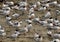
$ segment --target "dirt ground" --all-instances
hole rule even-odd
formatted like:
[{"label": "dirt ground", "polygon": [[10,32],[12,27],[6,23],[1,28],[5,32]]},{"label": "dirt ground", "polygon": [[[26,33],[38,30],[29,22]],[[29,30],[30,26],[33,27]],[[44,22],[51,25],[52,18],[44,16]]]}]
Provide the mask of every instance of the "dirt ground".
[{"label": "dirt ground", "polygon": [[[33,26],[31,32],[30,32],[25,35],[21,35],[13,41],[11,38],[4,37],[0,37],[0,42],[35,42],[33,38],[29,38],[29,37],[33,37],[33,36],[35,32],[35,31],[33,31],[33,29],[38,30],[36,32],[38,32],[43,36],[44,36],[43,42],[47,42],[51,41],[51,39],[47,37],[46,32],[48,31],[47,28],[42,26],[38,24],[33,23]],[[8,37],[10,35],[14,32],[15,28],[11,26],[10,26],[7,24],[6,23],[5,17],[1,15],[0,16],[0,24],[4,27]],[[55,15],[55,10],[58,9],[60,10],[60,8],[54,7],[50,7],[52,16],[54,17],[52,18],[55,18],[54,13]],[[45,14],[44,13],[48,12],[46,11],[48,10],[41,12],[35,12],[35,15],[41,17]],[[21,17],[20,17],[16,20],[20,21],[23,20],[27,18],[27,14],[29,13],[25,13],[25,15]],[[21,12],[16,10],[13,10],[12,12],[11,10],[10,17],[12,13],[13,14],[15,12],[21,14]],[[36,0],[28,0],[28,4],[30,2],[34,3],[35,1]],[[6,1],[11,1],[18,2],[18,0],[8,0]],[[20,28],[24,26],[25,25],[26,25],[25,21],[22,22],[25,22],[21,25],[24,25],[20,27]],[[59,21],[60,20],[60,16],[58,16]],[[42,0],[38,0],[36,1],[41,1]],[[3,3],[1,3],[0,8],[2,4]],[[54,30],[51,31],[56,32]],[[59,31],[60,31],[60,30],[56,30]],[[56,1],[59,1],[60,2],[59,0]]]}]

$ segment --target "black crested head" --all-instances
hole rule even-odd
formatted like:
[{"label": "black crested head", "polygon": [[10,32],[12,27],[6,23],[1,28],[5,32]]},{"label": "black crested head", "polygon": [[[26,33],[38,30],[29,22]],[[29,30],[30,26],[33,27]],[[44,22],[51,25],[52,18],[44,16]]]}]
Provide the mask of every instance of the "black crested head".
[{"label": "black crested head", "polygon": [[57,18],[54,19],[57,20]]},{"label": "black crested head", "polygon": [[6,15],[6,17],[9,17],[9,15]]}]

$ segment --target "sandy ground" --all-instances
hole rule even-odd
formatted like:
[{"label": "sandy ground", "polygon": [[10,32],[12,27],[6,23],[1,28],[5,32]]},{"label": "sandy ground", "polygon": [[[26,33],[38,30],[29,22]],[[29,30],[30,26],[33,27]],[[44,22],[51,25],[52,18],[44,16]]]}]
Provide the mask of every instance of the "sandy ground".
[{"label": "sandy ground", "polygon": [[[2,37],[0,37],[0,42],[31,42],[35,42],[33,38],[27,38],[30,37],[28,36],[33,37],[33,34],[36,33],[32,30],[34,29],[38,31],[35,32],[38,32],[43,36],[44,36],[43,42],[49,42],[51,39],[48,38],[46,34],[47,30],[48,31],[46,27],[42,27],[41,25],[33,23],[33,26],[31,32],[30,32],[25,35],[22,35],[18,37],[20,38],[16,38],[15,41],[14,41],[10,38]],[[6,21],[4,16],[0,15],[0,24],[5,28],[5,32],[6,31],[8,35],[7,36],[11,35],[11,33],[13,33],[15,29],[15,28],[12,27],[6,24]],[[51,11],[51,13],[54,19],[55,15],[54,17],[55,11],[56,9],[60,9],[60,8],[54,7],[50,7]],[[35,12],[36,16],[42,17],[44,14],[44,12],[45,14],[47,10],[43,12]],[[25,15],[21,17],[20,17],[16,20],[20,21],[25,19],[27,18],[27,13],[25,13]],[[11,11],[10,15],[14,13],[12,12],[16,12],[20,14],[21,14],[21,12],[16,10],[12,10],[14,11]],[[7,0],[10,1],[18,2],[18,0]],[[36,2],[33,0],[28,0],[28,2]],[[24,25],[22,27],[26,24],[24,21],[23,22],[25,23],[21,24]],[[60,20],[60,16],[58,16],[59,21]],[[56,32],[54,30],[51,31]],[[42,0],[38,0],[40,1]],[[21,27],[20,26],[20,28],[21,28]],[[59,31],[60,31],[60,30],[59,29]]]}]

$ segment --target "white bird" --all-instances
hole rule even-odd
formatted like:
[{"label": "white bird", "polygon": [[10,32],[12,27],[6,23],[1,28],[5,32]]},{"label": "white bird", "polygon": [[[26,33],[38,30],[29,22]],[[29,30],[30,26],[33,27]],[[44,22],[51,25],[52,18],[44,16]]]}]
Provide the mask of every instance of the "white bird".
[{"label": "white bird", "polygon": [[60,32],[59,32],[57,33],[56,33],[52,35],[54,37],[52,38],[56,38],[59,39],[60,37]]},{"label": "white bird", "polygon": [[56,1],[54,1],[48,4],[52,5],[57,5],[59,3]]},{"label": "white bird", "polygon": [[48,26],[47,25],[48,22],[44,20],[45,21],[40,21],[38,22],[44,26]]},{"label": "white bird", "polygon": [[58,24],[60,22],[57,18],[55,19],[54,20],[54,24]]},{"label": "white bird", "polygon": [[47,18],[51,16],[51,13],[49,11],[45,14],[45,18]]},{"label": "white bird", "polygon": [[26,34],[28,32],[28,28],[26,27],[24,29]]},{"label": "white bird", "polygon": [[1,9],[6,10],[11,10],[11,8],[9,7],[4,7]]},{"label": "white bird", "polygon": [[52,4],[57,5],[57,1],[55,1],[50,4]]},{"label": "white bird", "polygon": [[57,16],[60,15],[60,10],[56,10],[56,14]]},{"label": "white bird", "polygon": [[47,35],[51,37],[52,35],[52,31],[48,30],[50,31],[47,31]]},{"label": "white bird", "polygon": [[50,19],[46,19],[46,21],[53,22],[54,19],[52,18],[48,18]]},{"label": "white bird", "polygon": [[27,7],[20,7],[19,10],[24,11],[28,10],[27,9]]},{"label": "white bird", "polygon": [[12,19],[12,17],[8,16],[6,18],[7,22],[8,21]]},{"label": "white bird", "polygon": [[58,39],[52,39],[54,40],[50,42],[60,42],[60,40]]},{"label": "white bird", "polygon": [[34,19],[35,18],[35,14],[33,13],[31,14],[30,14],[28,18]]},{"label": "white bird", "polygon": [[34,21],[39,22],[41,20],[38,18],[34,18]]},{"label": "white bird", "polygon": [[44,1],[40,1],[43,3],[50,1],[52,0],[42,0]]},{"label": "white bird", "polygon": [[17,36],[21,33],[18,31],[16,31],[10,36],[14,38],[19,37]]},{"label": "white bird", "polygon": [[0,32],[4,32],[4,29],[0,29]]},{"label": "white bird", "polygon": [[19,8],[17,5],[10,8],[15,9],[19,10]]},{"label": "white bird", "polygon": [[29,10],[29,14],[34,13],[34,8],[30,8]]},{"label": "white bird", "polygon": [[47,27],[51,27],[50,28],[54,26],[53,23],[49,23],[48,22]]},{"label": "white bird", "polygon": [[27,2],[20,2],[19,5],[22,6],[27,6]]},{"label": "white bird", "polygon": [[32,24],[29,24],[25,27],[29,30],[27,31],[30,31],[32,27]]},{"label": "white bird", "polygon": [[35,33],[34,37],[37,38],[39,37],[39,34]]},{"label": "white bird", "polygon": [[12,21],[7,21],[7,24],[13,26],[14,25]]},{"label": "white bird", "polygon": [[1,37],[2,36],[6,36],[6,32],[0,32]]},{"label": "white bird", "polygon": [[34,35],[34,39],[36,42],[40,42],[44,39],[37,33],[35,33]]},{"label": "white bird", "polygon": [[6,34],[5,30],[3,30],[5,29],[1,27],[0,30],[0,34],[1,36],[5,36]]},{"label": "white bird", "polygon": [[9,15],[10,11],[5,11],[4,9],[3,14],[5,15]]},{"label": "white bird", "polygon": [[27,19],[26,22],[28,23],[32,23],[32,20]]},{"label": "white bird", "polygon": [[3,7],[3,14],[5,15],[9,15],[11,8],[9,7]]},{"label": "white bird", "polygon": [[17,13],[16,13],[12,15],[12,17],[17,18],[21,15]]},{"label": "white bird", "polygon": [[37,10],[40,11],[42,11],[47,9],[47,7],[41,7]]},{"label": "white bird", "polygon": [[27,27],[25,25],[25,27],[20,29],[19,32],[22,34],[24,34],[28,32],[29,31]]},{"label": "white bird", "polygon": [[55,5],[58,7],[60,7],[60,4]]},{"label": "white bird", "polygon": [[8,7],[10,5],[4,4],[3,3],[2,7]]},{"label": "white bird", "polygon": [[54,26],[50,28],[57,30],[60,30],[60,27],[58,26]]},{"label": "white bird", "polygon": [[17,21],[13,23],[13,27],[20,27],[22,23],[22,21],[20,22]]},{"label": "white bird", "polygon": [[41,4],[39,1],[35,2],[38,3],[36,4],[40,6]]},{"label": "white bird", "polygon": [[14,2],[10,1],[12,2],[8,2],[7,0],[6,4],[10,5],[14,5]]},{"label": "white bird", "polygon": [[51,7],[50,6],[48,3],[44,5],[47,7]]},{"label": "white bird", "polygon": [[33,4],[32,7],[36,8],[38,6],[35,4]]}]

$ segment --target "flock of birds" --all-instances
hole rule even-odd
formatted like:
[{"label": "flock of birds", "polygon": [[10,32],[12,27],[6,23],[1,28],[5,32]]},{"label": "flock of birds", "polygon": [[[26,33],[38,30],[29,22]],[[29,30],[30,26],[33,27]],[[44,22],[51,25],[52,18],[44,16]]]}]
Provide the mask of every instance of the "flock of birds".
[{"label": "flock of birds", "polygon": [[[55,7],[60,8],[60,4],[56,1],[48,0],[42,0],[41,2],[37,0],[35,3],[30,3],[26,2],[29,0],[23,0],[17,3],[14,3],[12,0],[11,2],[7,1],[3,2],[2,7],[0,10],[0,15],[4,16],[6,20],[6,22],[8,25],[13,27],[16,28],[16,29],[13,34],[12,34],[9,36],[7,37],[12,38],[14,39],[23,34],[23,35],[30,32],[32,28],[33,27],[35,27],[31,24],[33,24],[33,22],[40,25],[44,27],[48,27],[47,28],[48,31],[46,35],[50,38],[50,37],[53,38],[51,41],[48,42],[60,42],[60,32],[55,33],[53,34],[52,30],[60,30],[60,22],[57,18],[58,15],[59,17],[60,13],[60,10],[59,9],[55,10],[56,14],[53,15],[57,17],[53,18],[51,13],[51,9],[49,9],[50,6],[54,6]],[[43,42],[43,38],[40,34],[36,32],[34,35],[33,39],[37,42]],[[0,36],[4,36],[3,37],[7,35],[5,29],[1,24],[0,27]],[[48,10],[44,15],[44,17],[43,15],[40,19],[40,17],[36,17],[35,11],[42,12],[40,11],[45,11]],[[17,21],[12,21],[14,17],[14,19],[16,19],[20,17],[20,16],[24,16],[24,13],[27,12],[27,17],[29,18],[25,19],[24,19],[20,21],[16,20]],[[17,10],[22,12],[22,14],[14,13],[12,14],[14,15],[10,16],[11,11],[13,11],[13,9]],[[26,25],[22,28],[19,27],[22,26],[23,21],[24,21],[29,25]],[[33,29],[33,31],[34,31],[34,30]]]}]

